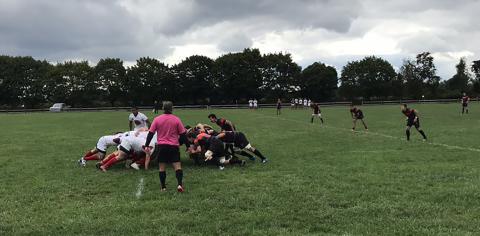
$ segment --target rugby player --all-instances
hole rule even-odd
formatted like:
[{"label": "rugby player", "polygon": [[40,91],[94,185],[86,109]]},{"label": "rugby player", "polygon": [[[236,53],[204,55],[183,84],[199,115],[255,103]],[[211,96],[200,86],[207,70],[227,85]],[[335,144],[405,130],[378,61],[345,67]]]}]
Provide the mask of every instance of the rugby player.
[{"label": "rugby player", "polygon": [[312,107],[313,111],[313,113],[311,119],[311,123],[313,123],[314,119],[314,117],[318,117],[321,121],[322,125],[324,122],[324,121],[322,117],[320,108],[318,104],[317,103],[313,103]]},{"label": "rugby player", "polygon": [[360,120],[364,126],[365,130],[368,130],[367,126],[363,119],[364,119],[364,115],[361,109],[360,109],[356,107],[352,104],[350,106],[350,113],[353,120],[353,126],[352,131],[355,131],[356,125],[357,120]]},{"label": "rugby player", "polygon": [[112,135],[108,135],[100,137],[95,148],[87,152],[82,158],[78,160],[79,165],[84,166],[86,166],[86,162],[89,161],[98,161],[104,159],[105,156],[108,148],[120,144],[120,138],[124,136],[125,136],[126,133],[121,133],[119,132]]},{"label": "rugby player", "polygon": [[225,150],[224,143],[219,139],[215,136],[210,135],[205,133],[195,134],[194,132],[190,132],[187,136],[189,142],[193,144],[191,151],[191,153],[201,153],[203,149],[205,158],[205,162],[209,163],[216,164],[220,170],[224,169],[225,165],[230,164],[238,164],[242,166],[245,166],[245,161],[234,158],[227,160],[225,155],[227,154]]},{"label": "rugby player", "polygon": [[[129,116],[129,130],[137,130],[141,128],[147,128],[150,126],[150,122],[147,116],[140,112],[139,112],[137,107],[133,107],[131,111],[132,112]],[[134,128],[133,126],[134,124]]]},{"label": "rugby player", "polygon": [[281,104],[281,100],[282,99],[278,98],[276,106],[276,114],[279,115],[281,114],[281,110],[282,106]]},{"label": "rugby player", "polygon": [[401,109],[402,113],[407,117],[406,120],[407,121],[406,130],[407,141],[411,140],[410,139],[410,130],[412,126],[416,126],[415,127],[422,136],[424,141],[428,140],[424,132],[420,127],[420,120],[418,114],[418,113],[415,109],[409,108],[408,109],[407,104],[402,104]]},{"label": "rugby player", "polygon": [[[217,118],[215,114],[210,114],[208,117],[212,123],[216,123],[221,129],[221,131],[236,131],[235,125],[230,121],[223,118]],[[229,155],[235,156],[234,148],[233,145],[229,144],[227,144],[226,146],[225,144],[225,149],[231,154]]]},{"label": "rugby player", "polygon": [[466,95],[466,93],[463,93],[463,97],[461,98],[462,108],[462,114],[464,114],[466,112],[467,115],[469,111],[468,106],[470,100],[469,96]]},{"label": "rugby player", "polygon": [[[119,150],[117,155],[111,157],[109,160],[103,161],[100,164],[99,169],[106,173],[107,169],[118,162],[126,160],[132,155],[139,156],[146,155],[144,165],[147,170],[150,162],[152,152],[156,149],[152,148],[147,151],[144,150],[143,145],[146,141],[148,132],[143,131],[136,135],[130,135],[125,137],[121,139],[121,142],[119,146]],[[134,158],[136,162],[140,158]]]}]

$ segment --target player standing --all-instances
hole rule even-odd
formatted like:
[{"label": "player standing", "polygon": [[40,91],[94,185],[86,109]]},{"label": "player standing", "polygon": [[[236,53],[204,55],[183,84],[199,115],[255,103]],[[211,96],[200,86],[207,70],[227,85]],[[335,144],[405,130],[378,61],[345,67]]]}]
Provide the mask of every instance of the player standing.
[{"label": "player standing", "polygon": [[251,99],[248,101],[249,105],[249,109],[253,109],[253,100]]},{"label": "player standing", "polygon": [[320,108],[318,104],[317,103],[313,103],[312,107],[313,111],[313,113],[311,119],[311,123],[313,123],[314,119],[314,117],[318,117],[321,121],[322,125],[324,122],[324,121],[322,117]]},{"label": "player standing", "polygon": [[406,131],[407,141],[411,140],[410,139],[410,130],[412,126],[416,126],[415,127],[417,130],[422,136],[424,141],[428,140],[424,132],[420,127],[420,122],[417,111],[414,109],[408,108],[406,103],[401,106],[401,110],[403,114],[407,117],[407,122]]},{"label": "player standing", "polygon": [[463,97],[461,98],[462,108],[462,115],[466,112],[467,115],[469,111],[468,106],[470,100],[469,96],[466,95],[466,93],[463,93]]},{"label": "player standing", "polygon": [[186,130],[178,117],[172,114],[173,108],[173,104],[169,101],[164,101],[163,106],[164,114],[156,117],[151,126],[144,146],[145,148],[145,152],[148,153],[151,148],[150,143],[155,134],[157,134],[157,142],[155,148],[156,150],[153,158],[157,158],[159,165],[159,177],[162,191],[166,191],[166,174],[165,167],[167,163],[171,163],[176,173],[177,184],[177,191],[182,192],[184,191],[182,179],[183,179],[183,173],[180,160],[179,140],[182,135],[186,140]]},{"label": "player standing", "polygon": [[281,114],[281,107],[282,109],[281,104],[281,100],[282,99],[278,98],[276,106],[276,114],[279,115]]},{"label": "player standing", "polygon": [[148,128],[150,125],[150,121],[149,121],[147,116],[140,112],[139,112],[137,107],[133,107],[131,111],[132,112],[129,116],[129,127],[131,131],[133,127],[133,123],[135,125],[134,130],[137,130],[141,128]]},{"label": "player standing", "polygon": [[366,131],[367,130],[368,130],[367,126],[363,119],[364,119],[364,115],[361,109],[360,109],[352,105],[351,103],[350,107],[350,111],[353,121],[353,126],[352,131],[354,131],[356,127],[356,124],[357,120],[360,120],[364,126]]},{"label": "player standing", "polygon": [[254,99],[253,102],[253,106],[255,110],[258,108],[258,103],[257,99]]}]

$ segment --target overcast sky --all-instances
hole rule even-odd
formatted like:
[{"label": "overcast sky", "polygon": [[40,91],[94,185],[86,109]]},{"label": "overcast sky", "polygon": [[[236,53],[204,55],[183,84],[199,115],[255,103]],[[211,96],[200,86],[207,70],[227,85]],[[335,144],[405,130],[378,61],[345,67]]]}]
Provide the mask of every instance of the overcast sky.
[{"label": "overcast sky", "polygon": [[268,0],[0,0],[0,54],[29,56],[54,62],[68,60],[87,60],[95,64],[100,58],[118,57],[124,60],[126,65],[133,65],[138,57],[148,56],[157,58],[171,65],[179,62],[187,56],[198,54],[215,58],[225,53],[239,51],[246,47],[259,48],[262,53],[279,52],[291,53],[295,61],[304,67],[316,61],[335,66],[339,72],[347,62],[371,55],[380,56],[390,61],[397,70],[404,58],[414,58],[416,54],[427,50],[434,54],[439,75],[448,80],[454,73],[456,64],[461,57],[466,57],[469,62],[480,59],[480,22],[479,18],[480,0]]}]

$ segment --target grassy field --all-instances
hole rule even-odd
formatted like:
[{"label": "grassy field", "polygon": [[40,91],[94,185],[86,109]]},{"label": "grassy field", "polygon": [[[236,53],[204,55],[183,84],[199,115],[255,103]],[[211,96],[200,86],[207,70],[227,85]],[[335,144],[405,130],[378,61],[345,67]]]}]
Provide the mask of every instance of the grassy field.
[{"label": "grassy field", "polygon": [[[154,169],[147,171],[126,170],[123,166],[116,166],[106,173],[99,172],[91,162],[84,168],[78,167],[76,161],[87,150],[94,147],[99,136],[128,129],[127,112],[94,112],[0,114],[0,235],[28,234],[33,235],[183,235],[293,235],[320,234],[345,235],[480,235],[480,105],[471,104],[471,115],[459,115],[459,104],[445,105],[414,105],[420,112],[422,126],[429,138],[429,142],[422,142],[420,134],[413,130],[411,142],[405,141],[404,132],[405,119],[397,106],[362,106],[370,130],[366,133],[360,126],[357,133],[350,131],[351,121],[347,107],[334,107],[321,109],[327,124],[309,124],[310,111],[284,109],[282,116],[276,117],[274,109],[248,110],[214,110],[217,115],[231,120],[246,134],[250,141],[270,159],[269,163],[250,162],[244,167],[228,167],[222,172],[213,167],[197,167],[184,155],[185,193],[180,194],[175,191],[174,173],[170,168],[167,173],[167,192],[159,192],[158,172]],[[199,110],[176,110],[177,114],[185,124],[208,122],[207,115],[213,111]]]}]

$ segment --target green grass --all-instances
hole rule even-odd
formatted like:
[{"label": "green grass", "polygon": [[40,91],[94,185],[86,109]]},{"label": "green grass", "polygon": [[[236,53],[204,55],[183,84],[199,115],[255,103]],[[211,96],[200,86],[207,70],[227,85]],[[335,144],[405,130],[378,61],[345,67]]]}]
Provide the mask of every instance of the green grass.
[{"label": "green grass", "polygon": [[[370,131],[350,132],[351,121],[347,107],[334,107],[321,109],[327,125],[309,124],[310,111],[284,109],[282,116],[276,117],[274,109],[248,110],[214,110],[217,115],[231,119],[250,141],[271,160],[267,165],[249,162],[245,167],[229,167],[223,171],[207,167],[196,167],[184,156],[184,167],[186,192],[182,194],[174,192],[175,178],[171,168],[167,173],[168,192],[159,192],[158,172],[154,169],[147,171],[124,170],[123,166],[114,167],[107,173],[98,172],[91,162],[84,168],[77,167],[76,161],[85,151],[93,147],[101,135],[128,129],[127,112],[93,112],[4,114],[0,116],[0,235],[68,235],[72,234],[93,235],[286,235],[324,234],[345,235],[475,235],[480,233],[480,150],[478,143],[480,128],[480,106],[472,103],[470,116],[459,116],[459,104],[429,105],[414,105],[420,112],[422,125],[430,141],[423,143],[419,134],[412,130],[412,142],[404,141],[404,118],[398,106],[367,106],[363,108]],[[176,110],[185,125],[208,121],[206,116],[213,111],[199,110]],[[140,178],[144,178],[145,186],[141,197],[135,197]]]}]

